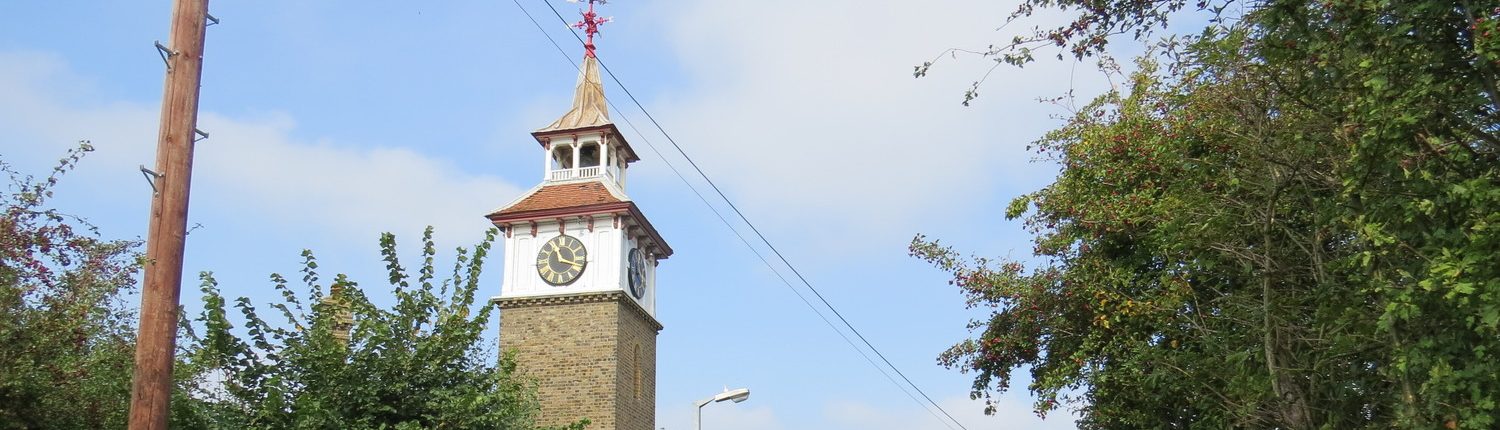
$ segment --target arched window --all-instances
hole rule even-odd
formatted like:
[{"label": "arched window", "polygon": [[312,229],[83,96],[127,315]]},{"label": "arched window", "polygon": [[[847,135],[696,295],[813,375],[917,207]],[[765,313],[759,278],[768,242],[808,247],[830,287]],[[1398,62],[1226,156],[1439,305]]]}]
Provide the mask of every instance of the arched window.
[{"label": "arched window", "polygon": [[552,166],[552,170],[572,169],[573,165],[573,149],[572,145],[562,144],[552,146],[551,157],[553,162]]},{"label": "arched window", "polygon": [[639,344],[634,345],[633,361],[632,359],[634,370],[634,391],[636,400],[641,400],[643,391],[643,364],[641,356],[641,348]]},{"label": "arched window", "polygon": [[597,142],[584,142],[580,148],[580,163],[579,167],[592,167],[599,166],[601,161],[601,156]]}]

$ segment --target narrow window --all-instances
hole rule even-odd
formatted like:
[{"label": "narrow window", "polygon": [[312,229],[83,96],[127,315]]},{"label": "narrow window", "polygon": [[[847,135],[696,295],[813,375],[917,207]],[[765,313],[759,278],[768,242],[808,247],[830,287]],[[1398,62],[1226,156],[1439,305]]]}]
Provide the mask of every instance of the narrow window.
[{"label": "narrow window", "polygon": [[552,153],[553,166],[552,170],[572,169],[573,165],[572,145],[554,145]]},{"label": "narrow window", "polygon": [[633,361],[634,367],[634,387],[635,397],[638,401],[642,399],[643,386],[643,365],[641,357],[641,347],[637,343],[634,347]]}]

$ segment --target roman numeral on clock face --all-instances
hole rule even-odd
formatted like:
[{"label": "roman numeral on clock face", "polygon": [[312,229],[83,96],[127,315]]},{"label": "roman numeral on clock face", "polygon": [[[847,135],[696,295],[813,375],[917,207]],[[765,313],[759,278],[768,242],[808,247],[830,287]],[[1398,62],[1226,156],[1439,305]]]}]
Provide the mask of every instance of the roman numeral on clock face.
[{"label": "roman numeral on clock face", "polygon": [[577,280],[587,265],[587,250],[583,243],[575,237],[565,235],[561,235],[551,239],[539,247],[536,262],[539,276],[549,284],[557,286],[567,285]]}]

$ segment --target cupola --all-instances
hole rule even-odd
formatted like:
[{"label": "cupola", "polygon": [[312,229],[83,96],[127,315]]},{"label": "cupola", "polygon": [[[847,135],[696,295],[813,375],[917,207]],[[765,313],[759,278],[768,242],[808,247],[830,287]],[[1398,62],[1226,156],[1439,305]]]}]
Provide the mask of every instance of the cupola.
[{"label": "cupola", "polygon": [[604,96],[597,57],[586,55],[582,64],[571,109],[550,125],[531,133],[544,149],[544,181],[550,182],[593,179],[609,182],[623,190],[628,166],[639,159],[609,117],[608,104]]}]

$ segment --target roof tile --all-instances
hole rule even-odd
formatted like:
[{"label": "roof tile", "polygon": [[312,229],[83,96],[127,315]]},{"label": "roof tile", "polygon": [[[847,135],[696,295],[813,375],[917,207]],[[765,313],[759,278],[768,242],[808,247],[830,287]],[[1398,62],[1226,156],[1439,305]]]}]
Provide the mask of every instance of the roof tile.
[{"label": "roof tile", "polygon": [[585,182],[544,186],[520,201],[493,214],[498,215],[599,204],[622,202],[614,196],[599,182],[591,181]]}]

